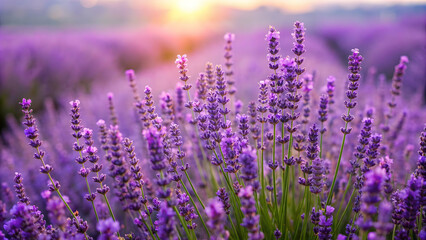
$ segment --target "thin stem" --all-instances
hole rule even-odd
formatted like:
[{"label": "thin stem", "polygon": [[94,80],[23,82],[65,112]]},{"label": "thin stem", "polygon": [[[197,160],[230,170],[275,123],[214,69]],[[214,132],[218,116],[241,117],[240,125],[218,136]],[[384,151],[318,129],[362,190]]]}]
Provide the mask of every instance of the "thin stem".
[{"label": "thin stem", "polygon": [[[139,212],[139,213],[141,217],[141,219],[148,230],[152,238],[152,239],[156,239],[156,237],[154,237],[154,235],[152,231],[150,225],[149,227],[145,220],[141,211],[140,209]],[[157,237],[159,240],[158,236]]]},{"label": "thin stem", "polygon": [[[206,161],[207,161],[207,158],[203,148],[201,144],[200,136],[199,131],[197,127],[195,127],[195,129],[197,137],[197,142],[200,150],[202,154],[203,159]],[[193,109],[193,107],[190,107],[193,121],[197,120],[196,119],[195,113]],[[191,102],[191,99],[189,89],[187,89],[187,93],[188,101]],[[202,172],[199,168],[198,170],[199,170],[200,177],[203,177]],[[199,164],[201,167],[201,165],[199,162],[195,164]],[[185,85],[186,87],[186,83],[185,81]],[[198,159],[197,157],[196,162]]]},{"label": "thin stem", "polygon": [[[48,176],[52,185],[52,186],[57,193],[64,204],[73,217],[76,221],[76,224],[79,225],[78,220],[76,216],[68,204],[63,197],[59,190],[56,186],[54,182],[52,177],[51,177],[50,173],[47,173]],[[46,165],[43,159],[43,157],[40,153],[40,151],[38,147],[36,147],[37,154],[40,156],[41,164],[42,162],[43,167],[46,167]],[[84,237],[85,235],[86,240],[88,240],[88,237],[85,231],[84,233]]]},{"label": "thin stem", "polygon": [[321,121],[320,137],[320,145],[319,158],[322,159],[322,154],[323,146],[322,148],[323,144],[323,133],[324,135],[323,128],[324,130],[323,124],[325,124]]},{"label": "thin stem", "polygon": [[[334,188],[338,173],[342,156],[345,142],[346,136],[348,134],[344,133],[341,145],[338,161],[336,166],[335,173],[334,175],[332,184],[330,188],[327,200],[327,204],[325,205],[329,205],[330,204],[332,199],[333,193]],[[346,124],[347,126],[347,123]]]},{"label": "thin stem", "polygon": [[[345,200],[345,197],[349,189],[351,184],[351,179],[352,179],[350,176],[344,192],[340,202],[336,217],[338,217],[340,215],[341,207],[342,207]],[[354,195],[355,189],[352,190],[354,191],[352,191],[350,199],[352,199],[353,195]],[[348,208],[349,203],[348,205],[347,203],[346,208]]]},{"label": "thin stem", "polygon": [[[350,206],[351,206],[352,201],[356,191],[354,190],[353,190],[348,203],[346,206],[344,211],[339,221],[338,222],[337,226],[334,231],[338,231],[340,227],[343,222],[343,220],[348,211]],[[336,215],[337,218],[339,215]],[[339,214],[339,212],[337,213]]]},{"label": "thin stem", "polygon": [[397,225],[395,223],[393,229],[392,234],[392,238],[390,239],[394,240],[395,238],[395,234]]},{"label": "thin stem", "polygon": [[[98,223],[99,221],[99,219],[98,214],[96,208],[94,204],[94,202],[92,199],[91,203],[94,210],[95,215],[97,220]],[[85,180],[89,194],[92,195],[91,189],[88,181],[87,176],[84,176]],[[79,151],[78,150],[79,154],[79,155],[82,160],[83,158],[82,152],[80,149]],[[76,138],[77,145],[79,145],[79,138]],[[82,165],[81,163],[83,169],[84,167],[85,169],[85,166],[83,162]],[[79,131],[75,131],[76,135],[78,132]]]},{"label": "thin stem", "polygon": [[[274,187],[273,191],[274,197],[273,197],[275,204],[274,208],[277,209],[278,207],[277,195],[276,188],[276,179],[275,168],[273,168],[273,187]],[[274,124],[273,129],[273,145],[272,152],[273,164],[275,165],[276,160],[275,157],[276,139],[276,124]]]},{"label": "thin stem", "polygon": [[[184,183],[181,178],[180,182],[188,196],[196,211],[203,226],[209,237],[210,239],[210,234],[206,225],[198,209],[198,208],[195,203],[192,197],[189,193],[187,188],[186,187]],[[196,194],[199,200],[201,205],[203,206],[201,201],[198,197],[198,196],[195,191],[195,195]],[[186,177],[189,178],[186,172],[185,170]],[[192,184],[191,185],[193,188]]]},{"label": "thin stem", "polygon": [[[193,185],[191,180],[187,172],[188,171],[184,171],[185,174],[188,181],[189,182],[192,189],[199,202],[203,209],[205,209],[205,206],[199,196],[194,186]],[[181,160],[182,166],[183,168],[185,164],[184,163],[182,158]],[[181,151],[181,149],[179,145],[178,149],[180,153]]]}]

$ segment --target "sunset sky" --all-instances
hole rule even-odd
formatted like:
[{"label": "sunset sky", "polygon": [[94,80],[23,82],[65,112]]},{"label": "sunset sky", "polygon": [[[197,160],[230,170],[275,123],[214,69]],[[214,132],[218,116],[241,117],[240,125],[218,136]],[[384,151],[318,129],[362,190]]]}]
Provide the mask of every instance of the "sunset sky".
[{"label": "sunset sky", "polygon": [[362,5],[374,5],[411,4],[426,3],[426,0],[347,0],[343,1],[339,0],[323,0],[319,1],[315,0],[299,0],[295,1],[281,0],[209,0],[163,0],[149,1],[127,0],[80,0],[82,4],[88,7],[110,2],[132,2],[137,5],[143,5],[147,7],[153,7],[167,9],[185,9],[189,12],[197,10],[214,5],[220,5],[233,7],[241,9],[253,9],[263,5],[277,7],[290,12],[300,13],[309,11],[319,7],[322,7],[330,5],[338,5],[350,8]]}]

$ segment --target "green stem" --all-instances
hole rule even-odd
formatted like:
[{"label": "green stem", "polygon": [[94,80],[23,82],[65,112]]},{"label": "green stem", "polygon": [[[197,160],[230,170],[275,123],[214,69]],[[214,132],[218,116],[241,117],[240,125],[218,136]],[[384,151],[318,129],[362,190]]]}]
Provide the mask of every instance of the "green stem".
[{"label": "green stem", "polygon": [[[186,177],[188,181],[189,182],[192,189],[192,190],[197,198],[199,202],[203,209],[205,209],[205,206],[199,196],[194,186],[193,185],[191,180],[187,172],[188,171],[184,171]],[[186,166],[185,165],[183,159],[181,159],[182,167]],[[181,149],[179,145],[178,149],[180,153],[181,151]],[[182,180],[181,182],[183,183]]]},{"label": "green stem", "polygon": [[[340,216],[340,212],[344,202],[345,202],[345,197],[349,189],[351,184],[351,179],[352,179],[350,176],[346,187],[340,202],[336,217]],[[355,190],[355,188],[352,192],[350,199],[352,199],[352,198],[354,194]],[[346,207],[347,208],[349,204],[347,204]]]},{"label": "green stem", "polygon": [[[149,227],[145,220],[141,211],[140,209],[139,212],[139,213],[141,217],[141,219],[148,230],[152,238],[152,239],[156,239],[156,237],[154,237],[154,235],[152,231],[150,225]],[[159,240],[158,236],[157,237]]]},{"label": "green stem", "polygon": [[[334,230],[334,231],[338,231],[339,230],[344,218],[347,213],[348,210],[351,205],[353,198],[355,195],[356,192],[357,191],[353,190],[348,203],[345,208],[344,211],[337,224],[337,226]],[[339,217],[339,211],[338,214],[337,213],[336,217]]]},{"label": "green stem", "polygon": [[395,238],[395,234],[397,225],[395,223],[393,229],[392,234],[392,238],[390,239],[394,240]]},{"label": "green stem", "polygon": [[[274,209],[278,209],[277,193],[276,190],[276,179],[275,168],[273,168],[273,187],[274,187],[273,191],[274,197],[273,197],[275,204]],[[275,156],[276,140],[276,124],[274,124],[273,129],[273,144],[272,153],[273,163],[274,165],[276,161]]]},{"label": "green stem", "polygon": [[[210,234],[206,225],[192,197],[189,193],[187,188],[186,187],[184,183],[181,178],[180,182],[188,196],[196,211],[202,224],[204,228],[207,233],[207,234],[210,239]],[[204,206],[196,193],[194,189],[193,189],[200,203],[203,207],[204,210]],[[184,171],[188,179],[190,179],[189,178],[186,171]],[[191,185],[193,188],[192,184]]]},{"label": "green stem", "polygon": [[322,148],[323,144],[323,136],[324,132],[322,131],[324,127],[323,126],[323,122],[321,122],[320,137],[320,147],[319,158],[322,159],[322,152],[323,146]]},{"label": "green stem", "polygon": [[[95,215],[97,220],[98,223],[99,221],[99,219],[96,208],[94,204],[94,201],[91,201],[92,206],[94,210]],[[92,195],[91,189],[88,181],[87,176],[83,178],[85,178],[85,180],[89,194]],[[82,160],[83,158],[82,152],[80,149],[79,151],[78,150],[79,154],[79,155]],[[77,145],[79,145],[79,138],[76,138]],[[85,167],[84,163],[83,162],[82,164],[81,164],[84,169]],[[79,131],[75,131],[76,135],[78,132]]]},{"label": "green stem", "polygon": [[[343,153],[344,146],[347,133],[346,134],[348,127],[348,122],[345,122],[345,132],[343,135],[343,137],[340,150],[338,161],[336,167],[334,176],[333,180],[328,196],[327,200],[326,205],[330,205],[330,204],[332,200],[333,192],[339,169],[341,160]],[[348,117],[350,114],[350,112],[351,108],[348,108],[347,115]],[[349,104],[352,103],[352,99],[350,99]]]},{"label": "green stem", "polygon": [[[207,158],[201,143],[199,131],[197,127],[195,127],[195,131],[197,136],[197,142],[200,150],[202,154],[203,160],[206,161],[207,161]],[[197,120],[196,119],[195,113],[192,107],[191,108],[191,112],[193,121]],[[188,101],[191,102],[191,99],[189,89],[187,89],[187,93]],[[198,168],[200,176],[203,180],[203,175],[202,168]],[[199,162],[195,164],[202,166],[201,165],[198,160],[198,158],[195,160]],[[186,81],[185,84],[186,86]]]},{"label": "green stem", "polygon": [[[290,166],[288,165],[286,168],[286,182],[285,189],[284,204],[282,205],[284,209],[284,216],[283,214],[284,220],[284,225],[286,229],[287,227],[287,213],[288,205],[287,207],[288,197],[289,182],[288,180],[289,176],[289,171],[288,171]],[[292,153],[293,131],[290,131],[290,136],[289,141],[287,158],[290,158]],[[292,119],[291,122],[290,129],[292,130],[294,122]],[[294,110],[293,108],[291,115],[293,116],[294,114]],[[284,196],[284,193],[283,194]]]},{"label": "green stem", "polygon": [[[76,216],[68,204],[63,197],[58,188],[56,188],[56,186],[54,182],[52,177],[51,177],[50,173],[47,173],[48,176],[52,185],[52,186],[64,204],[73,217],[76,221],[76,224],[79,225],[79,224],[78,220]],[[37,146],[36,150],[38,155],[41,156],[40,159],[43,166],[44,167],[46,167],[46,165],[40,152],[39,148]],[[88,240],[88,237],[85,231],[84,235],[86,239],[87,240]]]}]

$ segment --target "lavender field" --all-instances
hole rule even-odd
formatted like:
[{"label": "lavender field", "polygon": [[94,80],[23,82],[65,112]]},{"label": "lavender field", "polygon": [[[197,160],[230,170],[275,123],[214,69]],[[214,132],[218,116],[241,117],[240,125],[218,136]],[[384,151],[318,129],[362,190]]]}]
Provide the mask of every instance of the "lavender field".
[{"label": "lavender field", "polygon": [[[331,239],[335,240],[426,239],[426,10],[424,4],[403,6],[359,7],[354,10],[326,8],[295,13],[272,4],[248,10],[239,5],[217,7],[217,18],[202,19],[208,12],[187,4],[180,12],[188,18],[181,22],[173,18],[174,25],[148,15],[155,9],[160,17],[164,13],[153,6],[114,2],[80,1],[78,8],[70,3],[50,6],[51,1],[45,1],[43,7],[30,2],[25,8],[19,8],[10,0],[0,7],[0,76],[0,239],[209,239],[213,240],[236,239]],[[73,16],[82,7],[80,18],[59,18],[50,11],[60,8]],[[35,10],[40,11],[27,19],[21,16]]]}]

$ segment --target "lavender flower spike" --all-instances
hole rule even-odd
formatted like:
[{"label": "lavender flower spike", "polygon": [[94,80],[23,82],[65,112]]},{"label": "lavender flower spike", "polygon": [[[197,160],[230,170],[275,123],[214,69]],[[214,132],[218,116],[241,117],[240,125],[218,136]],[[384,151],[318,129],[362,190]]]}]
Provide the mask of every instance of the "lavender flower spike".
[{"label": "lavender flower spike", "polygon": [[176,58],[175,64],[176,64],[180,74],[181,74],[180,79],[181,80],[185,83],[184,84],[183,90],[188,91],[192,86],[186,82],[189,80],[189,76],[187,76],[188,68],[187,70],[187,65],[188,59],[186,54],[181,55],[177,55],[177,60]]},{"label": "lavender flower spike", "polygon": [[158,219],[155,223],[157,227],[156,230],[160,239],[164,240],[171,239],[177,239],[175,232],[174,234],[175,222],[174,218],[175,216],[175,212],[168,206],[166,202],[163,202],[161,206],[160,210],[158,214]]},{"label": "lavender flower spike", "polygon": [[224,56],[226,61],[225,63],[226,69],[225,74],[227,78],[227,83],[229,90],[230,91],[228,91],[231,96],[235,94],[236,90],[234,86],[235,82],[233,78],[233,74],[232,65],[233,65],[232,58],[232,44],[235,39],[235,34],[231,33],[225,33],[224,38],[226,43],[225,48],[225,54]]},{"label": "lavender flower spike", "polygon": [[22,123],[27,127],[24,131],[25,135],[30,141],[29,145],[35,149],[36,153],[34,154],[34,158],[40,160],[42,164],[41,172],[47,175],[50,181],[49,190],[56,191],[59,196],[67,208],[74,219],[75,226],[81,230],[80,232],[84,234],[87,240],[88,238],[86,234],[87,228],[84,226],[88,223],[82,221],[81,219],[76,216],[68,204],[64,199],[62,195],[59,190],[60,186],[59,182],[53,179],[50,173],[53,169],[51,166],[45,163],[44,158],[45,152],[40,149],[41,144],[42,146],[42,141],[38,138],[39,136],[37,127],[35,123],[35,119],[32,114],[31,104],[31,100],[23,98],[20,104],[22,107],[22,111],[25,115],[24,117],[25,121]]},{"label": "lavender flower spike", "polygon": [[255,203],[253,195],[253,190],[252,186],[247,186],[247,187],[240,189],[240,191],[238,195],[241,199],[241,205],[242,205],[241,209],[244,214],[244,218],[242,224],[240,225],[248,229],[248,238],[251,240],[260,240],[264,238],[264,234],[260,231],[259,221],[260,217],[261,216],[257,215],[256,210]]},{"label": "lavender flower spike", "polygon": [[226,229],[225,231],[226,214],[223,207],[222,203],[219,200],[215,199],[211,199],[207,206],[206,207],[205,211],[208,218],[207,224],[211,231],[215,235],[211,236],[210,240],[225,240],[229,238],[229,233]]},{"label": "lavender flower spike", "polygon": [[380,202],[381,198],[380,195],[383,188],[383,185],[386,174],[384,170],[380,168],[375,168],[374,171],[370,171],[365,174],[365,184],[363,188],[363,193],[361,201],[362,201],[361,209],[362,213],[362,218],[358,218],[358,224],[362,230],[367,231],[373,227],[373,217],[378,213],[378,209],[375,205]]},{"label": "lavender flower spike", "polygon": [[343,134],[343,137],[340,150],[338,161],[335,170],[335,172],[332,184],[330,188],[329,194],[327,200],[327,204],[330,204],[332,199],[335,184],[338,173],[340,167],[340,163],[342,158],[346,136],[346,135],[351,133],[352,128],[348,127],[349,123],[355,118],[350,114],[351,109],[353,109],[356,105],[355,100],[357,96],[357,91],[359,87],[359,83],[358,82],[361,77],[359,73],[361,69],[360,65],[363,59],[359,52],[359,49],[355,48],[356,49],[352,49],[352,55],[349,55],[348,60],[348,70],[351,72],[348,75],[349,84],[348,85],[348,90],[346,93],[346,95],[349,100],[344,102],[347,109],[347,115],[343,114],[342,117],[345,123],[345,127],[340,129]]},{"label": "lavender flower spike", "polygon": [[[402,78],[405,73],[407,66],[406,64],[409,62],[407,57],[405,56],[401,56],[399,64],[395,66],[395,69],[392,80],[392,86],[391,93],[392,97],[390,101],[388,103],[389,108],[389,112],[386,116],[386,124],[388,124],[388,120],[393,117],[393,110],[396,106],[396,97],[398,97],[401,93]],[[385,131],[388,130],[388,128],[385,128]],[[385,126],[388,127],[390,126]]]},{"label": "lavender flower spike", "polygon": [[97,225],[97,229],[101,234],[101,236],[97,239],[100,240],[115,240],[119,239],[115,236],[115,232],[118,232],[120,228],[120,227],[119,223],[115,221],[111,218],[109,218],[105,220],[100,220]]},{"label": "lavender flower spike", "polygon": [[294,24],[294,33],[292,33],[292,34],[294,41],[294,46],[292,50],[293,52],[296,56],[295,61],[297,65],[297,69],[296,70],[297,75],[301,75],[305,70],[305,69],[300,67],[300,66],[303,62],[304,59],[300,56],[306,51],[303,43],[305,39],[304,34],[305,36],[305,30],[304,23],[297,21]]},{"label": "lavender flower spike", "polygon": [[331,233],[332,229],[331,228],[333,221],[333,216],[334,208],[330,206],[326,206],[325,211],[321,210],[320,211],[319,224],[318,222],[319,227],[318,232],[318,238],[321,240],[330,240],[332,239],[332,235]]}]

